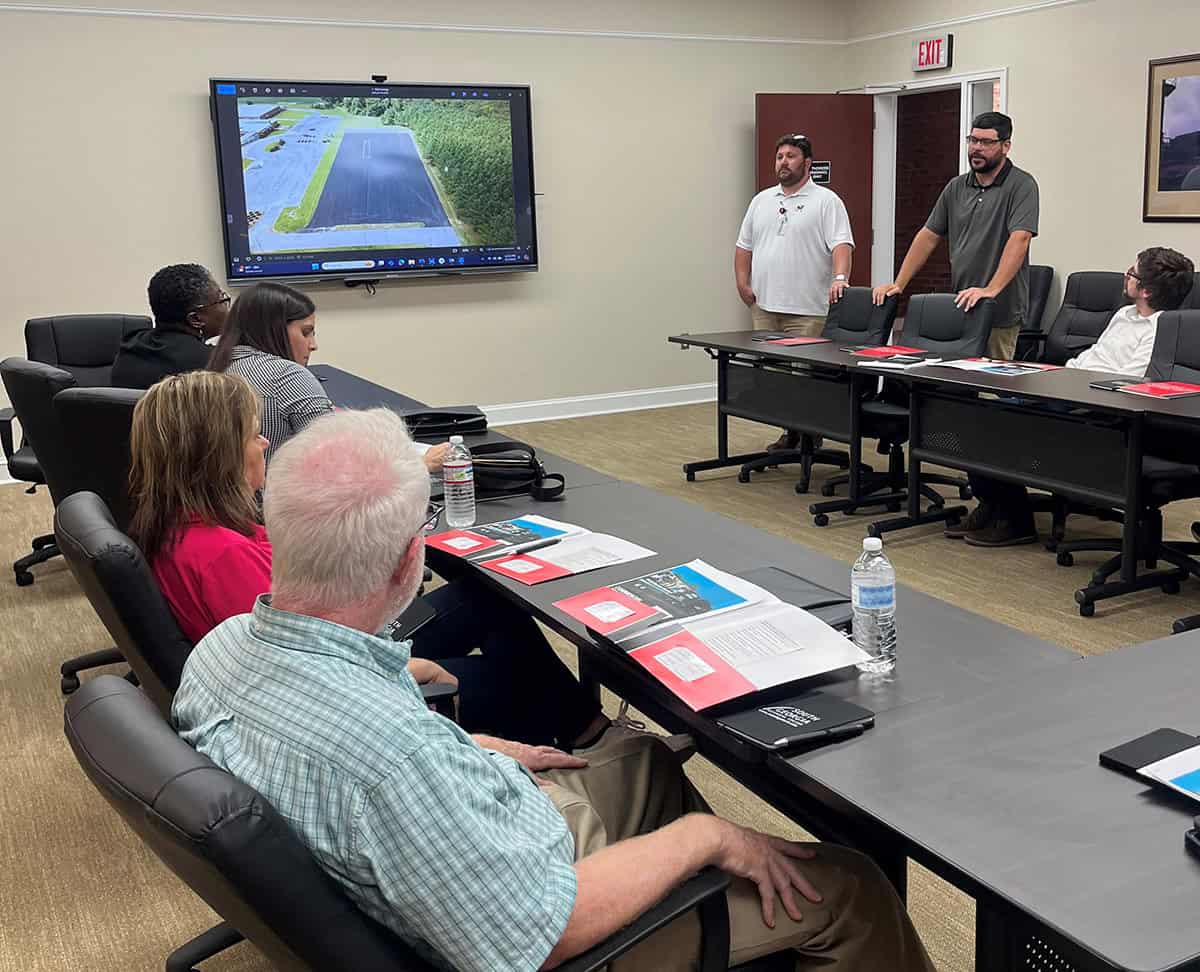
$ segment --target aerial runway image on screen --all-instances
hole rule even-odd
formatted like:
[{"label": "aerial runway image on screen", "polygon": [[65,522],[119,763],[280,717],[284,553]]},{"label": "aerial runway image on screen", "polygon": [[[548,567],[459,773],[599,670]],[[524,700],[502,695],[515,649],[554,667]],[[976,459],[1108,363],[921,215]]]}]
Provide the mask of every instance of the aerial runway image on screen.
[{"label": "aerial runway image on screen", "polygon": [[483,103],[444,99],[251,97],[238,99],[238,122],[251,252],[263,254],[355,249],[502,245],[515,240],[510,109],[506,101]]}]

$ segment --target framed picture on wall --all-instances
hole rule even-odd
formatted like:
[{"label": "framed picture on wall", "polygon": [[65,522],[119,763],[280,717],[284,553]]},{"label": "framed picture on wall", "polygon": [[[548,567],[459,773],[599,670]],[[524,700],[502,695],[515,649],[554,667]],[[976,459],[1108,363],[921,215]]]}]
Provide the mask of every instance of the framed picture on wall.
[{"label": "framed picture on wall", "polygon": [[1200,221],[1200,53],[1188,56],[1156,60],[1149,62],[1149,83],[1143,221]]}]

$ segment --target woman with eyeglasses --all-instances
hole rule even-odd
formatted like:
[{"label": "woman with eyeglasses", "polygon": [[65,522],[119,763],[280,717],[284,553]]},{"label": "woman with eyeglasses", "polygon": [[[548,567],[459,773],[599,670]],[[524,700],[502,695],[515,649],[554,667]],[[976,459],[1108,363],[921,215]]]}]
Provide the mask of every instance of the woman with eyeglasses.
[{"label": "woman with eyeglasses", "polygon": [[[227,618],[250,612],[257,596],[270,590],[272,549],[261,522],[256,496],[267,480],[266,453],[270,445],[260,431],[259,398],[246,380],[234,374],[199,371],[167,378],[150,389],[135,408],[131,436],[130,494],[134,510],[128,533],[142,550],[183,633],[194,644]],[[449,582],[424,597],[436,616],[412,635],[410,672],[418,682],[458,682],[461,725],[465,728],[535,745],[581,748],[598,739],[611,723],[559,659],[532,618],[468,577]],[[436,529],[440,510],[432,506],[425,529]]]},{"label": "woman with eyeglasses", "polygon": [[148,298],[156,326],[132,334],[124,340],[113,363],[112,386],[146,389],[167,376],[202,369],[208,365],[212,350],[206,341],[221,334],[229,311],[231,299],[219,286],[206,268],[195,264],[165,266],[153,275],[148,285]]}]

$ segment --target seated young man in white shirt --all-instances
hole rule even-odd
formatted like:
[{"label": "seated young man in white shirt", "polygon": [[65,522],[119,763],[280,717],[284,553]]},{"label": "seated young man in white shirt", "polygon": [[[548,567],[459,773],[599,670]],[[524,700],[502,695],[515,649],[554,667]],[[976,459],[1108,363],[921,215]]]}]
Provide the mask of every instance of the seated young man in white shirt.
[{"label": "seated young man in white shirt", "polygon": [[[1139,378],[1144,377],[1149,366],[1154,345],[1158,319],[1162,311],[1178,309],[1194,284],[1194,265],[1189,258],[1171,248],[1153,247],[1142,251],[1124,276],[1125,294],[1131,302],[1118,310],[1094,345],[1067,361],[1066,366]],[[945,530],[946,537],[964,540],[973,546],[1002,547],[1036,542],[1037,537],[1032,506],[1025,486],[971,474],[970,483],[979,505],[958,525]]]}]

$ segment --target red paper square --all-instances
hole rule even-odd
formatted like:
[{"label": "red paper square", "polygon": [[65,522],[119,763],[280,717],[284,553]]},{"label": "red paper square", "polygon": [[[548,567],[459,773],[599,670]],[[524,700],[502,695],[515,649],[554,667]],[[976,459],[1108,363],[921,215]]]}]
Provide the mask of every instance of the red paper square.
[{"label": "red paper square", "polygon": [[[658,614],[657,609],[615,589],[603,587],[555,602],[553,605],[598,633],[605,635],[624,629],[640,621]],[[609,604],[616,605],[632,613],[613,621],[603,621],[606,612],[594,609]]]},{"label": "red paper square", "polygon": [[482,567],[530,586],[546,581],[572,575],[572,571],[528,554],[519,554],[509,557],[503,557],[482,563]]}]

